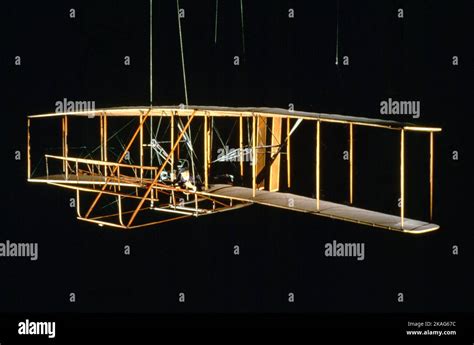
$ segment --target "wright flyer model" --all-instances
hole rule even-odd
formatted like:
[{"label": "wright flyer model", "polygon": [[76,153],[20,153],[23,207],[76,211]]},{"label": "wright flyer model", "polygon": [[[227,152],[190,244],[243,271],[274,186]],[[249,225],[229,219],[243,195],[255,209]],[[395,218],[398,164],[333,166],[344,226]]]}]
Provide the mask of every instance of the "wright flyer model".
[{"label": "wright flyer model", "polygon": [[[439,226],[430,222],[433,216],[434,134],[442,129],[392,121],[342,115],[302,112],[271,108],[244,108],[187,106],[181,107],[114,108],[72,112],[54,113],[28,116],[27,149],[27,174],[29,182],[43,183],[72,190],[76,192],[75,205],[78,219],[104,226],[129,229],[155,225],[188,217],[196,217],[241,208],[255,203],[295,211],[407,233],[416,234],[437,230]],[[359,126],[370,127],[374,130],[396,131],[399,137],[399,156],[393,158],[399,161],[399,184],[393,188],[399,189],[400,213],[395,215],[354,207],[354,167],[357,163],[354,156],[354,128]],[[405,136],[407,132],[417,132],[429,139],[429,222],[405,218]],[[320,199],[321,167],[324,163],[321,159],[321,132],[329,125],[346,127],[349,146],[348,182],[347,202],[343,204]],[[308,160],[309,177],[314,182],[310,183],[311,197],[292,194],[292,147],[294,137],[299,135],[298,128],[303,122],[314,124],[314,135],[308,143],[314,146],[314,153]],[[219,168],[221,162],[232,162],[237,168],[233,174]],[[232,128],[224,136],[220,128]],[[43,144],[54,149],[40,149]],[[42,133],[35,132],[36,125]]]}]

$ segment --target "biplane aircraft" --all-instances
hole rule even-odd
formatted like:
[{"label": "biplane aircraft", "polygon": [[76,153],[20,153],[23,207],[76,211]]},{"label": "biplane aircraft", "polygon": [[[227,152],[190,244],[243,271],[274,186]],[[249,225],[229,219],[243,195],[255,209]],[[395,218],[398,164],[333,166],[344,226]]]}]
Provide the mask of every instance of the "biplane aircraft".
[{"label": "biplane aircraft", "polygon": [[[197,217],[257,204],[290,210],[412,234],[418,234],[437,230],[439,226],[432,223],[433,205],[434,135],[442,128],[425,127],[394,121],[341,115],[304,112],[272,108],[244,108],[187,106],[155,107],[113,108],[84,111],[28,115],[27,177],[29,182],[43,183],[74,190],[76,194],[77,219],[87,222],[124,229],[133,229],[190,217]],[[355,207],[353,203],[354,129],[359,126],[398,132],[400,143],[400,190],[400,214],[394,215]],[[348,201],[345,205],[320,199],[321,164],[320,151],[321,124],[347,127],[349,147],[349,180]],[[405,134],[409,131],[429,134],[430,151],[429,170],[430,222],[405,218]],[[302,121],[314,124],[315,154],[308,163],[315,186],[314,198],[291,193],[292,161],[291,144]],[[61,143],[60,152],[43,154],[32,148],[43,140],[31,134],[31,129],[42,121],[55,122]],[[72,146],[71,140],[81,121],[89,129],[85,137],[74,140],[91,140],[91,133],[98,133],[97,146],[93,151],[70,154],[80,149]],[[222,150],[225,145],[217,129],[222,121],[232,121],[237,129],[231,133],[239,148]],[[217,163],[231,159],[239,166],[237,175],[217,170]],[[119,125],[128,126],[130,134],[119,147],[112,148],[112,142],[124,134]],[[32,159],[37,160],[36,168],[32,169]]]}]

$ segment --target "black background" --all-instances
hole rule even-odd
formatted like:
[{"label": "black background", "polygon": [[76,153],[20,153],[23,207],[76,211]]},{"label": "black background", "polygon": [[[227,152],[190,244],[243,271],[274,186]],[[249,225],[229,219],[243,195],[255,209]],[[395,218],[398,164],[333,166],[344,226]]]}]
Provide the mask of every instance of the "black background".
[{"label": "black background", "polygon": [[[14,161],[14,151],[26,149],[26,115],[53,112],[57,100],[94,100],[97,107],[148,105],[148,76],[148,2],[104,1],[9,2],[3,5],[4,39],[2,57],[3,106],[3,201],[0,240],[39,243],[39,260],[4,258],[0,260],[0,312],[8,312],[338,312],[460,312],[473,310],[472,254],[474,233],[470,220],[472,193],[470,130],[472,91],[472,1],[339,1],[339,54],[350,56],[350,66],[335,66],[337,3],[304,1],[244,1],[245,56],[242,45],[239,1],[219,1],[218,44],[214,44],[215,1],[180,0],[187,16],[182,21],[189,104],[206,105],[287,107],[290,102],[299,110],[379,117],[381,99],[421,100],[421,118],[412,122],[443,127],[443,132],[436,136],[435,223],[442,225],[439,231],[425,235],[413,236],[259,206],[197,219],[191,219],[136,231],[118,231],[79,222],[69,204],[72,192],[26,182],[26,160]],[[383,133],[356,132],[356,154],[360,154],[356,173],[356,204],[396,212],[397,182],[382,177],[398,176],[398,137]],[[170,105],[184,102],[175,1],[154,1],[154,105]],[[424,211],[418,218],[426,219],[428,135],[419,142],[407,143],[410,154],[407,168],[418,182],[408,182],[408,216]],[[314,156],[312,131],[303,127],[294,171],[299,172],[296,190],[313,190],[313,175],[304,177],[305,168],[314,171],[305,158]],[[365,243],[366,260],[325,258],[324,243],[332,241]],[[329,163],[339,161],[342,148],[331,149],[347,143],[346,131],[330,133],[323,132],[323,158]],[[348,176],[323,169],[323,195],[333,200],[341,198]],[[132,256],[123,256],[123,245],[132,245]],[[186,292],[186,303],[178,303],[178,292]],[[123,56],[131,55],[131,66],[123,66]],[[397,8],[404,8],[405,19],[397,19]],[[13,65],[16,54],[22,57],[22,67]],[[240,245],[241,256],[233,256],[233,245]],[[76,292],[77,303],[69,303],[69,292]],[[295,303],[287,303],[288,292],[295,292]],[[397,303],[397,292],[404,292],[405,303]],[[241,56],[241,66],[233,66],[233,56]],[[69,8],[76,8],[76,19],[69,19]],[[453,150],[459,151],[460,161],[451,160]],[[288,8],[295,9],[295,19],[288,19]],[[459,56],[459,66],[452,66],[452,55]],[[459,256],[452,255],[452,245],[459,245]],[[52,129],[43,135],[58,137],[59,133]]]}]

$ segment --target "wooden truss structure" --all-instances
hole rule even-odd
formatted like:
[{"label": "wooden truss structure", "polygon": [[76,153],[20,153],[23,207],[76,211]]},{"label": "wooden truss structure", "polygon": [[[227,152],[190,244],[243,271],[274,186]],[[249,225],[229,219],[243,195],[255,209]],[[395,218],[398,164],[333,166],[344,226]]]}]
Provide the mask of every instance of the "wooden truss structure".
[{"label": "wooden truss structure", "polygon": [[[418,126],[399,122],[341,115],[300,112],[269,108],[236,108],[191,106],[187,107],[115,108],[88,111],[28,115],[28,181],[48,184],[76,191],[77,218],[84,221],[118,228],[131,229],[158,224],[187,217],[206,215],[235,209],[255,203],[337,219],[406,233],[417,234],[437,230],[439,226],[431,222],[433,211],[434,136],[441,128]],[[400,144],[400,215],[392,215],[359,208],[353,206],[354,194],[354,129],[357,125],[399,132]],[[320,198],[321,173],[321,124],[345,125],[348,129],[349,145],[349,180],[348,205],[329,202]],[[409,131],[428,133],[430,150],[429,177],[429,198],[430,222],[414,220],[405,217],[405,134]],[[285,188],[291,192],[292,163],[291,146],[297,127],[303,122],[314,122],[315,144],[315,199],[281,191],[282,175],[286,176]],[[228,153],[240,166],[240,185],[219,182],[213,179],[213,165],[216,161],[215,153],[217,145],[214,134],[217,120],[232,120],[239,125],[236,134],[239,148]],[[43,120],[61,120],[61,154],[42,154],[45,170],[41,176],[32,176],[32,153],[30,128],[33,122]],[[100,157],[77,157],[70,154],[69,135],[75,128],[68,123],[72,118],[86,121],[91,118],[99,119],[100,135]],[[118,133],[109,134],[110,122],[119,118],[130,119],[135,127],[128,141],[114,160],[110,156],[110,139]],[[184,183],[177,183],[178,165],[191,161]],[[99,214],[100,204],[111,197],[115,206],[114,213]],[[166,134],[161,134],[158,127],[164,123],[168,126]],[[203,146],[191,137],[198,132]],[[133,165],[128,157],[133,154],[138,162]],[[83,198],[85,193],[90,197],[86,205]],[[195,165],[194,158],[200,163]]]}]

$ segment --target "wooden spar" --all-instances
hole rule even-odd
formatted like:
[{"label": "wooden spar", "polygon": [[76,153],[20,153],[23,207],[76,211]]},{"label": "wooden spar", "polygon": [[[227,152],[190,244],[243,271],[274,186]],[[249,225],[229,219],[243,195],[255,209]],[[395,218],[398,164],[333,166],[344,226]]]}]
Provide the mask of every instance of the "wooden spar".
[{"label": "wooden spar", "polygon": [[208,118],[206,115],[204,118],[204,176],[205,186],[205,190],[207,190],[209,186],[208,183]]},{"label": "wooden spar", "polygon": [[[257,126],[256,143],[257,147],[256,152],[257,156],[256,157],[256,177],[260,176],[261,172],[265,169],[266,161],[266,145],[267,123],[267,118],[263,117],[257,117]],[[265,185],[265,178],[262,178],[261,181],[256,181],[257,186],[255,187],[258,189],[264,189]]]},{"label": "wooden spar", "polygon": [[[144,159],[143,161],[144,156],[143,147],[143,126],[140,126],[140,133],[139,137],[140,143],[139,142],[140,148],[140,152],[139,150],[140,158],[140,167],[141,165],[140,172],[140,179],[143,180],[143,168]],[[140,115],[139,119],[141,124],[143,121],[143,115]]]},{"label": "wooden spar", "polygon": [[[62,146],[63,148],[62,153],[63,157],[67,157],[68,155],[68,124],[67,117],[65,114],[62,119],[62,136],[63,134],[62,141]],[[67,179],[68,173],[68,166],[67,161],[63,160],[63,173],[65,173]]]},{"label": "wooden spar", "polygon": [[433,195],[434,175],[434,134],[432,131],[430,134],[430,164],[429,162],[430,168],[430,172],[429,176],[430,182],[429,180],[430,190],[430,221],[432,220],[433,216]]},{"label": "wooden spar", "polygon": [[144,198],[148,197],[148,195],[150,192],[153,186],[157,181],[162,171],[163,171],[171,156],[171,155],[177,147],[181,139],[190,125],[192,121],[194,118],[194,114],[192,114],[188,121],[182,130],[172,148],[170,153],[163,163],[153,181],[148,187],[144,195],[144,197],[139,203],[139,204],[132,215],[126,227],[130,227],[143,204],[145,200]]},{"label": "wooden spar", "polygon": [[320,121],[317,121],[316,126],[316,199],[317,209],[319,212],[320,208]]},{"label": "wooden spar", "polygon": [[[107,115],[105,111],[103,114],[103,131],[104,129],[103,136],[103,149],[104,161],[108,162],[108,153],[107,155],[108,149],[108,134]],[[109,175],[108,174],[107,167],[105,170],[105,176]]]},{"label": "wooden spar", "polygon": [[270,172],[269,191],[278,191],[280,187],[280,164],[281,158],[280,152],[281,152],[280,148],[282,132],[282,118],[274,118],[272,121],[272,126],[271,149],[271,158],[272,162],[270,168]]},{"label": "wooden spar", "polygon": [[27,120],[27,178],[30,179],[31,177],[31,148],[30,139],[31,141],[30,135],[30,131],[31,121],[29,117]]},{"label": "wooden spar", "polygon": [[404,182],[405,176],[404,177],[405,171],[405,159],[404,155],[405,147],[405,133],[403,129],[400,132],[400,210],[401,226],[402,230],[404,226],[404,216],[405,212],[404,208],[405,190]]},{"label": "wooden spar", "polygon": [[240,153],[239,157],[240,165],[240,171],[241,179],[243,179],[244,173],[244,160],[243,145],[244,147],[243,138],[243,118],[242,113],[239,118],[239,153]]},{"label": "wooden spar", "polygon": [[208,178],[211,173],[211,167],[210,163],[212,160],[212,142],[213,124],[213,119],[208,117],[208,121],[207,140],[207,152],[208,172]]},{"label": "wooden spar", "polygon": [[256,193],[256,163],[257,159],[256,154],[256,130],[257,132],[256,125],[256,117],[255,115],[252,119],[252,157],[251,161],[252,165],[252,183],[253,197],[255,197]]},{"label": "wooden spar", "polygon": [[174,172],[174,150],[172,150],[172,146],[174,142],[174,126],[175,122],[174,117],[174,112],[172,112],[172,115],[170,119],[171,122],[170,127],[170,153],[169,153],[171,165],[171,173],[173,176]]},{"label": "wooden spar", "polygon": [[[136,130],[133,135],[124,151],[120,157],[117,163],[121,163],[125,157],[127,153],[137,136],[141,127],[142,127],[144,123],[148,117],[151,110],[151,108],[145,115],[142,122],[141,122]],[[90,214],[94,208],[100,198],[102,194],[100,193],[99,193],[91,205],[84,218],[88,218]],[[102,191],[106,189],[107,187],[107,180],[106,181],[102,188]],[[114,168],[111,175],[114,175],[118,167],[114,167]]]},{"label": "wooden spar", "polygon": [[350,124],[349,127],[349,202],[352,206],[353,202],[353,124]]},{"label": "wooden spar", "polygon": [[102,162],[104,159],[104,144],[103,146],[104,140],[103,141],[104,136],[104,132],[103,119],[103,114],[100,114],[99,118],[100,124],[100,155]]},{"label": "wooden spar", "polygon": [[291,145],[290,147],[291,139],[290,133],[291,127],[291,120],[288,116],[287,121],[287,145],[286,149],[287,153],[286,158],[287,156],[287,188],[289,189],[291,186]]}]

